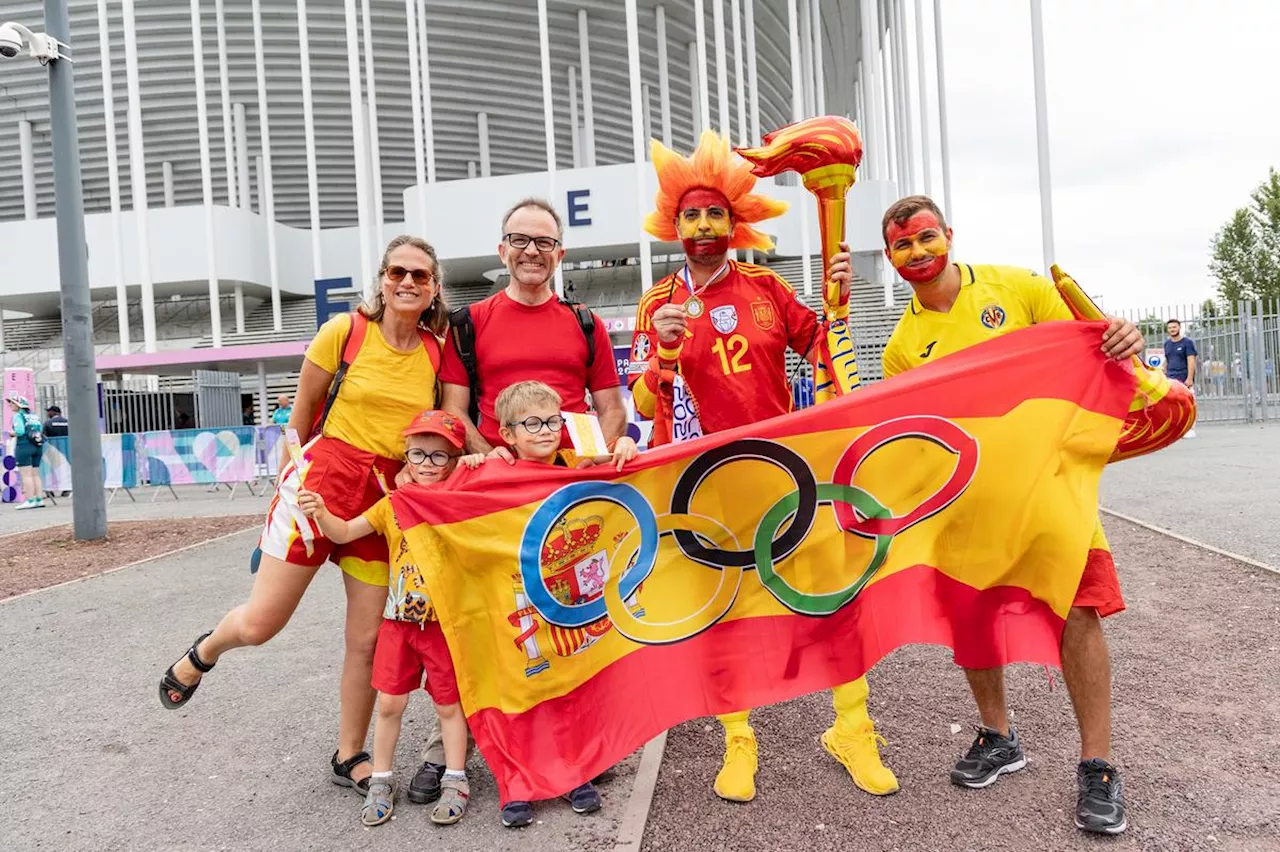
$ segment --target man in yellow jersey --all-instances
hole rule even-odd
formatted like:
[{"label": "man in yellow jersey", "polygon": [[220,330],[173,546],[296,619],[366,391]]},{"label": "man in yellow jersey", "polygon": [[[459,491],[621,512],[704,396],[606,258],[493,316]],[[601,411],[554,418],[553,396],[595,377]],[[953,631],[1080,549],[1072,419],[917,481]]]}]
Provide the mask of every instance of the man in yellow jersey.
[{"label": "man in yellow jersey", "polygon": [[[890,207],[881,221],[886,255],[915,293],[882,354],[886,379],[954,352],[1039,322],[1074,319],[1052,283],[1025,268],[949,263],[952,233],[937,205],[924,195],[906,197]],[[1073,705],[1081,736],[1076,825],[1083,830],[1107,834],[1122,833],[1127,826],[1121,780],[1117,769],[1110,762],[1110,660],[1099,618],[1124,610],[1114,562],[1101,527],[1097,522],[1085,569],[1061,638],[1062,673]],[[978,789],[994,783],[1000,775],[1022,769],[1027,762],[1008,716],[1002,668],[965,670],[982,720],[974,744],[950,773],[953,784]],[[1114,317],[1101,337],[1101,350],[1114,360],[1124,360],[1145,350],[1142,335],[1132,323]]]},{"label": "man in yellow jersey", "polygon": [[[655,420],[651,445],[680,441],[753,423],[789,412],[793,400],[784,362],[787,348],[805,357],[823,332],[817,314],[799,301],[792,287],[771,269],[730,259],[727,252],[739,248],[770,249],[773,240],[752,227],[752,223],[781,214],[787,206],[751,192],[756,180],[748,163],[731,152],[727,141],[707,130],[689,159],[652,142],[652,158],[660,182],[655,211],[646,219],[646,229],[661,240],[681,240],[686,256],[685,266],[652,286],[640,299],[631,357],[630,382],[637,411]],[[836,722],[822,737],[822,745],[848,769],[856,785],[875,796],[896,792],[898,779],[881,762],[876,731],[866,709],[868,691],[865,677],[833,689]],[[719,716],[726,735],[724,762],[715,782],[715,792],[724,800],[746,802],[754,798],[758,748],[747,710]],[[846,245],[834,258],[829,273],[847,294],[852,274]]]}]

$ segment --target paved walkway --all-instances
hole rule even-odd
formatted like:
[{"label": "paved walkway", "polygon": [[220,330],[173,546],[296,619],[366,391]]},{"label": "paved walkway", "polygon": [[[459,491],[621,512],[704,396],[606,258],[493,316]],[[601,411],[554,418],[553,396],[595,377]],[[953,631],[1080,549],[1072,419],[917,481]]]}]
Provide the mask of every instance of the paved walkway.
[{"label": "paved walkway", "polygon": [[[211,493],[205,485],[186,485],[173,487],[178,499],[165,487],[133,489],[136,502],[131,501],[125,491],[120,491],[107,507],[109,521],[199,517],[250,514],[265,514],[270,493],[257,486],[258,496],[252,495],[242,483],[231,500],[231,493],[225,485]],[[20,511],[9,504],[0,504],[0,535],[72,523],[72,497],[57,498],[57,506],[50,503],[43,509]]]},{"label": "paved walkway", "polygon": [[[343,601],[336,568],[322,570],[288,628],[266,647],[239,651],[220,664],[185,710],[167,712],[159,704],[157,683],[165,667],[180,655],[190,641],[248,592],[250,576],[241,566],[255,534],[246,533],[177,556],[0,604],[0,675],[5,705],[0,721],[0,850],[143,852],[150,850],[404,850],[420,846],[449,852],[503,850],[538,852],[611,849],[634,775],[635,756],[620,766],[614,779],[601,786],[607,807],[596,815],[576,816],[561,800],[542,804],[538,824],[517,832],[499,826],[496,786],[478,758],[472,768],[472,812],[457,827],[432,826],[427,809],[399,801],[394,822],[370,831],[359,824],[360,797],[330,783],[328,763],[336,734]],[[415,696],[407,714],[397,761],[399,782],[407,786],[432,712],[426,696]]]}]

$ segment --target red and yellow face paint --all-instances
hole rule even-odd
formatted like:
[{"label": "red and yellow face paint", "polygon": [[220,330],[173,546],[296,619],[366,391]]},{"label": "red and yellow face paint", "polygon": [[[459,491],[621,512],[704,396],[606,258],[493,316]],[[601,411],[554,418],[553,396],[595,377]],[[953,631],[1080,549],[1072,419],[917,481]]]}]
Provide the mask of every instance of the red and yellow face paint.
[{"label": "red and yellow face paint", "polygon": [[887,246],[886,254],[903,279],[916,284],[926,283],[935,279],[944,272],[948,263],[949,245],[945,229],[935,214],[927,210],[923,210],[913,215],[901,225],[891,221],[885,234]]},{"label": "red and yellow face paint", "polygon": [[710,189],[698,188],[689,191],[681,198],[675,224],[687,256],[712,258],[722,256],[727,252],[733,229],[728,200],[720,192]]}]

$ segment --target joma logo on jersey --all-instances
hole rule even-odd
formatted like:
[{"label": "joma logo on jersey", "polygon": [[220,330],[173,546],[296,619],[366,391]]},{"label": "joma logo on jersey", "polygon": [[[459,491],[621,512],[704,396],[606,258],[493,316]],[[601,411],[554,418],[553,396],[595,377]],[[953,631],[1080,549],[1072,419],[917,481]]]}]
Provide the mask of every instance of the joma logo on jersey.
[{"label": "joma logo on jersey", "polygon": [[993,330],[1002,327],[1006,320],[1006,313],[1003,308],[996,304],[992,304],[983,308],[980,314],[980,320],[983,326]]}]

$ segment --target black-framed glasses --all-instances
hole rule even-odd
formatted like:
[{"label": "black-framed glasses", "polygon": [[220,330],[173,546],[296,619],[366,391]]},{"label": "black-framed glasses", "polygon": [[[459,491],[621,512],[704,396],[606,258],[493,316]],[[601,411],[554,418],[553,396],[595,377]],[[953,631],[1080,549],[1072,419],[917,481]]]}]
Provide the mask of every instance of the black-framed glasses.
[{"label": "black-framed glasses", "polygon": [[513,249],[524,250],[532,243],[539,252],[546,253],[551,252],[561,244],[560,240],[546,236],[532,237],[528,235],[517,233],[507,233],[503,238]]},{"label": "black-framed glasses", "polygon": [[458,456],[441,450],[428,452],[418,448],[411,448],[406,451],[407,462],[414,465],[420,465],[428,460],[433,467],[443,467],[448,465],[451,460]]},{"label": "black-framed glasses", "polygon": [[411,276],[414,283],[423,287],[435,279],[435,273],[429,270],[421,269],[409,269],[396,265],[389,265],[384,268],[383,272],[393,283],[397,283],[404,279],[406,275]]},{"label": "black-framed glasses", "polygon": [[507,423],[508,427],[514,429],[519,425],[530,435],[535,435],[547,428],[554,432],[560,431],[564,424],[564,418],[558,414],[544,419],[536,416],[529,416],[522,421]]}]

